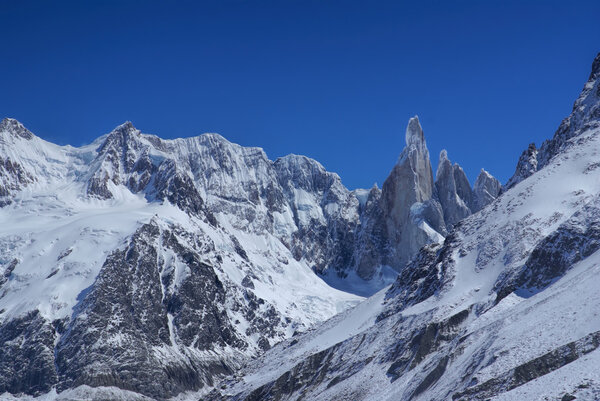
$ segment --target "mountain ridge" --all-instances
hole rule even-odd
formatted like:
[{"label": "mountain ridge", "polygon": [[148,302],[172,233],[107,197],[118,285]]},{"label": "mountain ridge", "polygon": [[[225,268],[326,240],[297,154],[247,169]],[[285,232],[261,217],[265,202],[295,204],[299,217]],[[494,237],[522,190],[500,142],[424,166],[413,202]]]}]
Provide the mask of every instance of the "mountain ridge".
[{"label": "mountain ridge", "polygon": [[[424,133],[417,116],[409,120],[405,135],[406,145],[382,188],[349,191],[338,176],[313,159],[293,154],[270,161],[262,149],[241,147],[216,134],[168,140],[140,132],[129,121],[84,147],[58,146],[38,138],[14,119],[0,122],[0,197],[0,318],[0,392],[55,398],[122,398],[235,400],[316,399],[506,399],[518,393],[527,399],[542,393],[557,398],[567,393],[585,397],[600,396],[600,378],[582,370],[598,361],[598,327],[593,305],[600,305],[596,289],[599,256],[597,150],[600,139],[600,53],[584,89],[553,138],[524,152],[508,185],[504,187],[483,168],[472,187],[459,164],[451,162],[444,150],[434,178]],[[564,388],[543,388],[539,384],[567,370],[580,373],[569,376]]]},{"label": "mountain ridge", "polygon": [[[0,153],[4,158],[0,171],[1,209],[0,247],[4,250],[0,263],[0,339],[7,353],[0,355],[0,392],[40,395],[49,391],[68,391],[84,386],[117,388],[153,398],[168,398],[187,391],[205,392],[247,360],[264,352],[275,344],[330,317],[363,299],[346,291],[369,295],[389,284],[395,278],[380,256],[389,248],[385,232],[369,221],[381,222],[378,204],[387,191],[371,190],[364,205],[353,192],[344,187],[339,176],[312,159],[293,154],[270,161],[262,149],[241,147],[216,134],[169,140],[139,132],[129,121],[81,148],[54,145],[34,135],[16,120],[4,119],[2,125]],[[403,153],[428,152],[417,118],[408,123],[420,138],[410,139]],[[417,230],[430,217],[415,209],[410,220]],[[190,326],[207,333],[206,341],[190,340]],[[358,243],[368,240],[375,258],[369,260]],[[215,296],[201,297],[193,292],[205,281],[210,283],[203,292]],[[443,237],[431,230],[422,242],[441,241]],[[31,375],[26,385],[15,381],[16,376]],[[419,165],[432,172],[428,158]],[[151,377],[162,377],[163,385],[155,385]],[[434,191],[433,175],[429,175],[429,191]],[[110,349],[121,357],[105,358]],[[19,348],[8,347],[17,341],[27,345]],[[141,317],[127,312],[127,308],[140,311]],[[363,258],[362,267],[356,267],[356,258]],[[139,287],[149,290],[142,298]],[[444,220],[441,208],[436,218]]]},{"label": "mountain ridge", "polygon": [[[182,207],[199,213],[208,197],[220,198],[224,201],[244,201],[252,203],[263,201],[269,207],[277,207],[275,197],[281,201],[283,188],[289,185],[290,180],[299,179],[310,187],[319,180],[324,180],[335,188],[334,202],[342,201],[336,197],[344,198],[344,203],[350,202],[351,213],[358,214],[357,198],[342,183],[339,175],[326,171],[318,161],[299,155],[290,154],[272,161],[268,159],[262,148],[253,147],[247,148],[230,142],[218,134],[204,134],[194,137],[165,140],[153,135],[143,134],[129,122],[121,124],[108,134],[101,136],[90,144],[77,148],[54,145],[39,139],[16,120],[4,119],[8,132],[28,132],[27,139],[35,139],[42,144],[49,144],[53,151],[78,159],[84,171],[76,173],[87,178],[87,195],[107,200],[113,197],[114,185],[123,185],[134,193],[144,192],[149,200],[162,200],[169,196],[171,202],[183,202],[183,197],[165,193],[169,185],[166,175],[176,177],[186,197],[192,200]],[[375,263],[388,264],[397,269],[425,243],[437,240],[461,217],[450,217],[448,223],[435,222],[433,230],[441,234],[427,234],[400,256],[399,261],[394,262],[396,257],[391,256]],[[365,262],[352,260],[352,243],[342,255],[321,256],[313,268],[321,274],[332,265],[332,258],[340,260],[332,266],[338,271],[354,266],[353,270],[364,271]],[[399,158],[397,165],[411,148],[428,153],[423,133],[417,117],[409,121],[406,137],[407,145]],[[16,174],[18,183],[25,186],[38,179],[39,169],[24,169],[21,162],[9,168],[23,170],[22,174]],[[232,180],[217,169],[242,176],[242,191],[235,190],[236,182],[227,185],[214,182]],[[356,216],[344,219],[345,230],[352,232],[360,223]],[[97,146],[89,169],[85,170],[83,152],[88,153],[93,146]],[[405,221],[400,221],[388,228],[386,236],[377,242],[386,242],[398,226],[405,226]],[[292,219],[297,227],[300,223],[299,219],[305,214],[296,206],[292,208]],[[302,177],[302,172],[289,169],[311,169],[323,177]],[[369,279],[380,272],[370,263],[368,271],[360,276],[364,279]],[[9,188],[18,189],[18,185],[5,183],[2,187],[7,194],[3,202],[10,202]],[[444,210],[440,213],[434,203],[432,219],[438,221],[443,218]],[[207,165],[197,160],[200,155],[214,159]],[[423,161],[422,170],[431,170],[428,155]],[[411,129],[419,131],[416,140],[410,138]],[[261,224],[273,225],[274,216],[265,216],[270,220]],[[268,187],[276,192],[265,199]],[[433,174],[425,180],[433,187]],[[288,236],[284,241],[289,244],[296,240]],[[298,257],[311,250],[299,249]],[[431,188],[424,197],[432,197],[434,192]],[[235,153],[242,155],[242,159],[234,161]],[[257,170],[248,176],[242,170]],[[219,209],[223,207],[222,203],[208,207]],[[287,198],[293,198],[297,195],[288,191]],[[397,249],[403,245],[387,245]],[[211,212],[203,210],[212,220]],[[315,216],[322,221],[327,216]],[[41,146],[41,153],[49,153]],[[392,194],[393,199],[398,198],[399,194]],[[50,161],[60,159],[54,155]],[[288,169],[282,176],[281,169]],[[269,179],[264,175],[277,177]],[[462,214],[470,214],[470,209]]]}]

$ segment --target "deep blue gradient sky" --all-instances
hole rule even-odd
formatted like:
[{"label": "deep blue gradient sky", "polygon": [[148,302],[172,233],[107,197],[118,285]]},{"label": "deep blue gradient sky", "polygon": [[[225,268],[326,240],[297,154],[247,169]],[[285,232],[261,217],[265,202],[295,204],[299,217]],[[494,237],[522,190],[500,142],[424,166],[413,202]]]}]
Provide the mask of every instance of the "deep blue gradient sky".
[{"label": "deep blue gradient sky", "polygon": [[375,182],[381,185],[404,146],[404,131],[409,117],[419,114],[435,167],[440,149],[447,148],[451,160],[461,163],[472,182],[482,166],[504,182],[512,175],[518,157],[527,144],[551,137],[563,117],[567,116],[584,83],[595,55],[600,51],[600,1],[438,1],[412,2],[344,1],[215,1],[191,2],[114,1],[38,2],[0,0],[0,117],[16,117],[41,138],[62,144],[83,145],[128,119],[141,130],[168,138],[216,132],[239,144],[263,147],[271,159],[290,153],[305,154],[318,160],[328,169],[339,173],[347,187],[369,187]]}]

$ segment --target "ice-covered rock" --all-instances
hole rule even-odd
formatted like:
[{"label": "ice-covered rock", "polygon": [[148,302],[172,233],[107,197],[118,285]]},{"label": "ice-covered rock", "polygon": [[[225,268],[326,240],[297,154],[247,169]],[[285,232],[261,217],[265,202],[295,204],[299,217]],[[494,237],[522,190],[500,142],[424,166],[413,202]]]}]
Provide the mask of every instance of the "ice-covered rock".
[{"label": "ice-covered rock", "polygon": [[[93,286],[86,292],[71,319],[66,321],[56,348],[56,369],[59,376],[58,391],[83,385],[120,387],[155,398],[163,398],[213,385],[216,378],[233,372],[238,366],[245,350],[256,346],[266,348],[284,336],[285,327],[289,325],[275,309],[248,289],[242,289],[219,277],[219,260],[212,258],[207,250],[213,249],[214,245],[204,233],[191,234],[178,227],[162,226],[154,220],[138,229],[125,249],[113,253],[106,260]],[[230,316],[233,312],[248,323],[244,327],[236,326]]]},{"label": "ice-covered rock", "polygon": [[423,220],[423,226],[412,224],[411,209],[414,204],[425,202],[432,198],[434,185],[431,165],[423,131],[416,116],[410,119],[406,131],[406,146],[403,150],[396,164],[382,186],[381,207],[385,224],[386,234],[390,247],[390,252],[383,262],[397,269],[402,268],[411,257],[424,245],[434,240],[431,232],[427,226],[427,222]]},{"label": "ice-covered rock", "polygon": [[5,133],[2,135],[12,135],[17,136],[26,140],[30,140],[34,138],[34,135],[18,121],[14,119],[10,118],[4,118],[0,123],[0,133]]},{"label": "ice-covered rock", "polygon": [[451,229],[454,224],[471,214],[472,191],[465,174],[461,167],[457,164],[453,165],[448,158],[446,150],[441,150],[435,184],[436,193],[437,197],[442,207],[444,219],[447,229]]},{"label": "ice-covered rock", "polygon": [[504,189],[508,190],[518,183],[522,181],[537,171],[538,162],[537,158],[538,152],[535,143],[531,143],[525,151],[521,155],[518,160],[515,172],[506,184]]},{"label": "ice-covered rock", "polygon": [[339,272],[353,265],[354,238],[358,219],[359,201],[342,184],[337,174],[326,171],[320,163],[304,156],[289,155],[274,162],[278,183],[282,189],[297,230],[288,238],[290,248],[297,260],[305,259],[310,260],[315,270],[323,274],[328,267]]},{"label": "ice-covered rock", "polygon": [[500,194],[503,188],[499,181],[482,168],[475,182],[473,189],[473,196],[472,211],[476,212],[482,209],[486,206],[494,201]]}]

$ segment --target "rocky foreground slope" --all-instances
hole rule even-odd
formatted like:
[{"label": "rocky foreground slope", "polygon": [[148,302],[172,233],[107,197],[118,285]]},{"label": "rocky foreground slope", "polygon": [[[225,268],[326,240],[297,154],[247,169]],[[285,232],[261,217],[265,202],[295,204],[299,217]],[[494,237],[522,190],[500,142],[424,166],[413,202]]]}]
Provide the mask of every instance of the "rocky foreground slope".
[{"label": "rocky foreground slope", "polygon": [[[358,306],[335,317],[313,330],[279,344],[248,365],[232,380],[213,392],[207,399],[252,400],[600,400],[600,294],[597,287],[600,281],[600,53],[594,61],[591,74],[569,117],[564,120],[552,139],[545,141],[539,151],[532,145],[521,156],[515,173],[501,196],[479,212],[456,223],[443,242],[425,245],[400,273],[395,283]],[[419,193],[427,193],[431,187],[423,184]]]}]

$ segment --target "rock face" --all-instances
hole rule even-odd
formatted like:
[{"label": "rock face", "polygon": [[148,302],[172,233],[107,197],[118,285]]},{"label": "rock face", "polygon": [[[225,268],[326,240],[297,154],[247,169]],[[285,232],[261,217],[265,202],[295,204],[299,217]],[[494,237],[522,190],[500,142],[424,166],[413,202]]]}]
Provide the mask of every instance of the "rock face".
[{"label": "rock face", "polygon": [[284,197],[290,200],[290,207],[294,223],[298,230],[290,237],[283,240],[289,240],[292,252],[297,259],[306,258],[312,261],[314,270],[323,273],[328,267],[342,272],[353,264],[353,256],[355,233],[358,223],[358,213],[359,201],[342,184],[338,175],[328,172],[317,162],[303,156],[289,155],[275,161],[274,166]]},{"label": "rock face", "polygon": [[382,192],[375,184],[369,191],[365,203],[361,209],[361,215],[360,228],[357,232],[355,244],[354,257],[356,261],[356,270],[359,277],[369,279],[373,277],[376,272],[376,266],[380,266],[383,262],[384,253],[381,251],[387,248],[387,237],[386,228],[384,224],[384,216],[380,205]]},{"label": "rock face", "polygon": [[[29,184],[35,182],[35,177],[25,170],[21,164],[17,161],[12,159],[9,152],[3,152],[0,156],[0,207],[5,206],[12,202],[11,195],[15,192],[21,190]],[[27,130],[24,126],[14,119],[5,118],[0,123],[0,146],[5,149],[11,147],[16,139],[21,139],[27,141],[33,138],[33,134]]]},{"label": "rock face", "polygon": [[361,224],[358,229],[358,250],[355,254],[357,270],[360,277],[368,279],[377,274],[379,265],[387,265],[400,272],[415,254],[426,244],[442,242],[444,237],[461,220],[491,203],[499,195],[501,188],[499,182],[486,172],[481,173],[473,189],[460,165],[451,163],[445,150],[441,151],[437,174],[434,182],[429,155],[423,131],[417,116],[409,120],[406,132],[406,145],[380,192],[372,190],[361,213]]},{"label": "rock face", "polygon": [[8,205],[12,202],[10,195],[15,191],[19,191],[29,184],[34,182],[35,178],[26,172],[21,165],[8,159],[0,158],[0,207]]},{"label": "rock face", "polygon": [[54,364],[54,345],[56,337],[55,329],[51,324],[41,317],[38,311],[32,311],[24,315],[0,326],[0,372],[0,391],[16,394],[23,393],[38,395],[48,392],[57,382],[57,375]]},{"label": "rock face", "polygon": [[522,268],[509,276],[507,280],[498,283],[498,293],[501,298],[515,291],[521,296],[529,297],[547,288],[556,280],[564,275],[578,262],[590,256],[600,248],[600,200],[595,197],[547,236],[535,246]]},{"label": "rock face", "polygon": [[471,210],[473,194],[471,188],[464,172],[457,163],[453,166],[449,160],[446,151],[442,150],[439,161],[435,184],[437,196],[442,207],[444,219],[448,230],[459,221],[471,214]]},{"label": "rock face", "polygon": [[499,181],[483,169],[482,169],[475,182],[473,190],[471,209],[474,213],[482,209],[489,204],[499,196],[503,189],[503,188]]},{"label": "rock face", "polygon": [[103,199],[112,199],[119,186],[124,186],[134,193],[142,193],[150,200],[168,201],[186,211],[193,213],[206,215],[212,222],[216,223],[211,212],[204,207],[204,201],[200,195],[192,179],[187,172],[179,168],[176,159],[165,157],[159,154],[165,147],[159,138],[150,136],[145,137],[130,122],[126,122],[110,133],[98,149],[98,153],[92,164],[92,173],[87,183],[87,195]]},{"label": "rock face", "polygon": [[[135,233],[127,247],[109,256],[93,286],[78,305],[56,348],[56,366],[59,376],[58,391],[85,384],[91,386],[113,386],[158,398],[173,396],[181,392],[214,385],[214,377],[233,372],[241,356],[234,352],[227,356],[225,349],[242,351],[250,346],[245,338],[248,332],[260,334],[259,344],[265,343],[268,348],[269,341],[281,334],[284,324],[280,315],[250,290],[240,291],[230,284],[221,282],[213,267],[195,250],[213,246],[207,238],[192,236],[178,227],[163,229],[154,221],[143,226]],[[229,303],[231,308],[246,316],[249,324],[246,333],[239,333],[230,320],[225,306]]]},{"label": "rock face", "polygon": [[413,255],[425,244],[434,240],[431,236],[426,227],[420,227],[417,221],[420,211],[413,213],[413,205],[423,204],[432,198],[434,187],[433,177],[429,155],[423,132],[416,116],[409,121],[406,131],[406,146],[402,152],[397,163],[383,185],[380,205],[384,217],[386,236],[390,244],[391,252],[383,262],[397,269],[403,267],[409,259]]},{"label": "rock face", "polygon": [[14,119],[8,118],[4,118],[0,123],[0,132],[4,132],[10,135],[16,136],[26,140],[30,140],[34,138],[34,135],[21,124],[21,123]]},{"label": "rock face", "polygon": [[509,180],[506,185],[506,189],[512,188],[516,184],[530,176],[537,171],[538,162],[537,158],[538,152],[535,143],[531,143],[525,151],[521,155],[518,161],[516,169],[514,174]]}]

